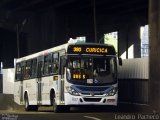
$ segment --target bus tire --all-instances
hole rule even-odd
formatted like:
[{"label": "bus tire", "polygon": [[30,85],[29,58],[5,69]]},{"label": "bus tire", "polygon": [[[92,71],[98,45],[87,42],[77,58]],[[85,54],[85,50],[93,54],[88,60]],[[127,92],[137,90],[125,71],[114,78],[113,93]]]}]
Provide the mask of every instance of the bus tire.
[{"label": "bus tire", "polygon": [[25,101],[25,111],[31,111],[32,108],[31,107],[29,104],[28,96],[29,95],[25,94],[24,103]]},{"label": "bus tire", "polygon": [[60,106],[57,105],[55,101],[55,97],[53,100],[53,111],[56,113],[60,112]]},{"label": "bus tire", "polygon": [[70,112],[70,106],[64,106],[64,111],[66,112]]},{"label": "bus tire", "polygon": [[53,110],[55,113],[60,112],[60,106],[57,105],[56,100],[55,91],[52,89],[50,93],[50,97],[51,105],[53,106]]},{"label": "bus tire", "polygon": [[60,106],[56,105],[53,107],[53,111],[56,113],[58,113],[62,110],[60,110]]},{"label": "bus tire", "polygon": [[25,102],[25,111],[38,111],[38,106],[36,105],[29,105],[29,101],[28,96],[29,95],[25,94],[25,100],[24,98]]},{"label": "bus tire", "polygon": [[38,106],[36,105],[32,105],[31,107],[31,111],[38,111]]}]

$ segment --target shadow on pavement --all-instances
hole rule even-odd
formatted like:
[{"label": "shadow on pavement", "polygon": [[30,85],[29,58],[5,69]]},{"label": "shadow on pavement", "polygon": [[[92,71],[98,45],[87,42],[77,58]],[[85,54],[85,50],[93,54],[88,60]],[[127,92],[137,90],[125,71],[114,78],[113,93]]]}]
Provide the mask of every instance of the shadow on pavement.
[{"label": "shadow on pavement", "polygon": [[[89,106],[82,106],[72,107],[71,106],[70,111],[66,111],[64,110],[60,113],[65,113],[63,112],[68,113],[91,113],[89,112],[94,113],[99,112],[99,113],[103,112],[112,113],[117,113],[115,112],[120,113],[153,113],[153,110],[147,105],[140,105],[132,104],[122,103],[117,106],[91,106],[93,105]],[[45,109],[39,109],[39,112],[53,112],[52,107],[51,108],[47,110],[47,108]]]}]

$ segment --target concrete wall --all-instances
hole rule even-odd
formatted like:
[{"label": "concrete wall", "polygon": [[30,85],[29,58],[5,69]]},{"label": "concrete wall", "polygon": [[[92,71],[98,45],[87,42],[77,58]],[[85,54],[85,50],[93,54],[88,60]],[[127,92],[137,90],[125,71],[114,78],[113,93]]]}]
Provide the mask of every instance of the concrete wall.
[{"label": "concrete wall", "polygon": [[158,0],[149,0],[149,28],[150,50],[150,60],[149,64],[150,70],[150,79],[149,83],[150,87],[149,100],[149,104],[156,110],[160,112],[160,1]]},{"label": "concrete wall", "polygon": [[8,69],[3,69],[3,94],[14,94],[14,83],[15,69],[14,68],[10,68]]},{"label": "concrete wall", "polygon": [[123,64],[119,69],[119,100],[120,102],[135,103],[144,104],[148,104],[149,86],[149,75],[148,58],[137,58],[135,59],[129,59],[123,60]]},{"label": "concrete wall", "polygon": [[131,78],[133,79],[119,79],[119,102],[133,103],[144,104],[148,104],[148,103],[149,85],[148,80],[144,79],[135,79]]},{"label": "concrete wall", "polygon": [[122,79],[147,79],[148,81],[149,77],[149,58],[147,57],[142,58],[128,59],[121,60],[123,61],[123,65],[121,66],[119,66],[119,78]]}]

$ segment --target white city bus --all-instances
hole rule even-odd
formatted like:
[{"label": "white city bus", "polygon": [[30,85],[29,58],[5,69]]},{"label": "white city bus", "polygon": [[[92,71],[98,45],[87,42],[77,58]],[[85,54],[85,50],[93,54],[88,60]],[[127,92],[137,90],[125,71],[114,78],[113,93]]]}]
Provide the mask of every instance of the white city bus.
[{"label": "white city bus", "polygon": [[[110,45],[101,44],[93,43],[73,43],[68,43],[63,45],[55,47],[21,58],[17,59],[16,62],[14,94],[14,98],[15,102],[21,105],[25,105],[25,111],[35,110],[34,111],[38,110],[38,106],[48,105],[52,105],[55,112],[61,111],[64,107],[66,109],[71,106],[82,105],[112,105],[116,106],[118,101],[118,94],[117,69],[118,61],[114,47]],[[118,63],[121,64],[121,62]]]}]

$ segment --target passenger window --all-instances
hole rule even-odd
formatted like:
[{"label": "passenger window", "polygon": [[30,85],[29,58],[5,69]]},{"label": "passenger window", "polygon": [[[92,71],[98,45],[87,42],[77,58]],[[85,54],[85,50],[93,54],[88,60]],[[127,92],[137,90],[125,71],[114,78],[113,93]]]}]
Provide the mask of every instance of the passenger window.
[{"label": "passenger window", "polygon": [[53,62],[52,69],[54,74],[58,74],[58,71],[59,67],[58,69],[59,65],[59,57],[58,53],[54,53],[53,55],[53,59],[52,57]]},{"label": "passenger window", "polygon": [[37,76],[37,59],[33,59],[32,61],[31,59],[31,76],[32,78]]},{"label": "passenger window", "polygon": [[25,73],[24,79],[29,79],[31,75],[31,61],[29,59],[27,62],[26,60]]},{"label": "passenger window", "polygon": [[49,56],[47,55],[48,56],[44,56],[44,64],[43,75],[47,75],[49,73],[48,70],[48,66]]},{"label": "passenger window", "polygon": [[52,54],[49,54],[48,59],[48,70],[49,74],[52,74]]},{"label": "passenger window", "polygon": [[24,79],[25,77],[25,62],[22,62],[21,65],[21,79]]},{"label": "passenger window", "polygon": [[16,66],[16,79],[17,81],[21,80],[21,66],[19,62]]}]

